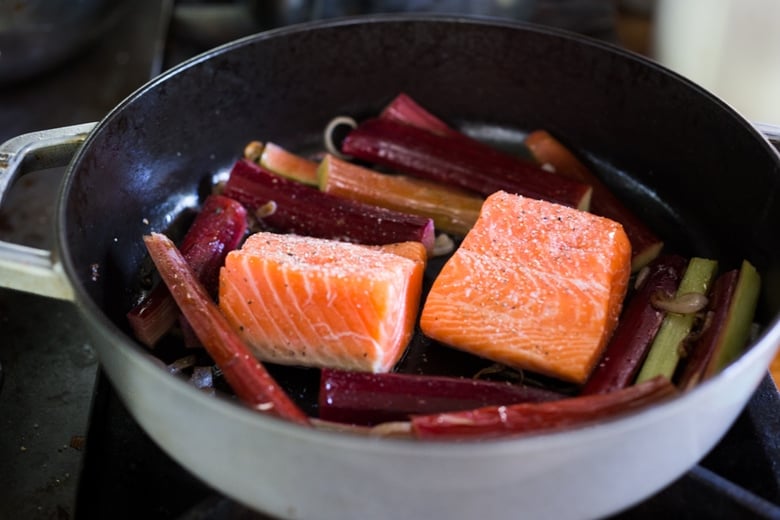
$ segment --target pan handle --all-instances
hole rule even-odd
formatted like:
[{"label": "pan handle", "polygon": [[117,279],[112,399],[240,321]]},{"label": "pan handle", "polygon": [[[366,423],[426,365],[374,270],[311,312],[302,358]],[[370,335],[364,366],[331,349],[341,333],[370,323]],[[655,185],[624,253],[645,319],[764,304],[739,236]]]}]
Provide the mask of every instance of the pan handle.
[{"label": "pan handle", "polygon": [[[69,163],[74,154],[97,123],[82,124],[28,133],[13,138],[0,145],[0,206],[7,192],[18,177],[30,172],[48,168],[65,166]],[[74,300],[73,288],[63,270],[56,252],[27,246],[0,240],[0,286],[64,300]]]}]

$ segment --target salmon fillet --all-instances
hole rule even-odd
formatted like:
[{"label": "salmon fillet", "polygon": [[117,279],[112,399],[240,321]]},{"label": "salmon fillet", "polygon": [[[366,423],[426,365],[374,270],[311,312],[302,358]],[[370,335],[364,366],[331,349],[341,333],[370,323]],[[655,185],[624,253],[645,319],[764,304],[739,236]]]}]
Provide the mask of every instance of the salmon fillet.
[{"label": "salmon fillet", "polygon": [[376,372],[388,372],[400,358],[413,333],[419,307],[426,251],[422,243],[412,242],[382,246],[367,246],[316,238],[260,232],[249,237],[241,249],[229,253],[220,274],[219,306],[224,315],[260,360],[282,364],[338,368]]},{"label": "salmon fillet", "polygon": [[497,191],[486,200],[477,222],[435,280],[423,307],[420,324],[423,332],[435,340],[518,369],[525,369],[576,383],[583,383],[593,369],[617,323],[631,270],[631,251],[629,242],[621,225],[611,220],[564,206]]}]

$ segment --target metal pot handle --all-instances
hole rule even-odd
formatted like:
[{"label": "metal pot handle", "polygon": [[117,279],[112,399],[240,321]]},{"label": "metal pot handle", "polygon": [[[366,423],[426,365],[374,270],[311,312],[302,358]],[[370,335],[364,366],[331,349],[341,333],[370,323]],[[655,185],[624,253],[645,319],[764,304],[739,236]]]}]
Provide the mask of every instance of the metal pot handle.
[{"label": "metal pot handle", "polygon": [[[8,190],[16,179],[24,174],[46,168],[66,166],[97,123],[88,123],[23,134],[13,138],[0,145],[0,206]],[[0,240],[0,286],[64,300],[74,300],[73,289],[64,272],[55,251],[36,248]]]}]

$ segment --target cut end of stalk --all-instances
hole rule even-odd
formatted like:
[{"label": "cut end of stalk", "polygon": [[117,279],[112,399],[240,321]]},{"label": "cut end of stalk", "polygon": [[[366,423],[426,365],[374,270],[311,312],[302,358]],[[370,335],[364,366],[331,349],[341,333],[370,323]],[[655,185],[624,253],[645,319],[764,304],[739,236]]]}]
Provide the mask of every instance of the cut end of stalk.
[{"label": "cut end of stalk", "polygon": [[576,207],[582,211],[590,211],[592,195],[593,191],[592,187],[588,186],[584,192],[579,202]]},{"label": "cut end of stalk", "polygon": [[309,185],[317,185],[317,169],[318,163],[305,158],[290,152],[275,143],[269,142],[265,146],[260,157],[259,161],[254,161],[264,168],[278,175]]},{"label": "cut end of stalk", "polygon": [[164,285],[158,285],[146,299],[126,314],[127,319],[135,338],[147,347],[151,349],[167,334],[176,321],[178,314],[178,308]]},{"label": "cut end of stalk", "polygon": [[454,137],[463,137],[463,134],[452,128],[443,121],[431,113],[420,105],[413,99],[405,93],[400,93],[385,107],[380,114],[380,118],[393,120],[421,128],[436,133],[443,135],[448,135]]},{"label": "cut end of stalk", "polygon": [[[632,245],[632,273],[636,273],[649,264],[658,257],[663,249],[664,243],[659,240],[653,240],[645,244],[640,244],[638,240],[633,240]],[[631,238],[630,233],[628,238]]]}]

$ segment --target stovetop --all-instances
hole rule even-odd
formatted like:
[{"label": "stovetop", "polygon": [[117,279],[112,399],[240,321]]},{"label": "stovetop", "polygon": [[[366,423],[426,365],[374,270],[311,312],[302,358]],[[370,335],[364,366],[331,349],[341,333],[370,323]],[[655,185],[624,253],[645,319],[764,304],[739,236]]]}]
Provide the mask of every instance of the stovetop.
[{"label": "stovetop", "polygon": [[[268,519],[213,491],[162,452],[129,415],[102,372],[73,304],[0,289],[0,461],[0,518],[59,519],[122,518],[167,519]],[[0,142],[25,132],[99,120],[116,104],[159,72],[218,44],[276,25],[345,12],[325,12],[333,3],[292,2],[288,5],[319,5],[320,12],[275,11],[268,6],[286,3],[268,2],[146,0],[133,3],[122,18],[100,40],[60,66],[21,83],[0,86]],[[780,397],[772,380],[767,376],[738,420],[714,450],[698,465],[652,498],[614,518],[656,518],[664,514],[676,518],[780,518]],[[52,206],[63,168],[28,174],[14,187],[0,214],[0,236],[43,248],[51,245]],[[561,27],[609,41],[615,41],[613,3],[594,0],[537,0],[517,15],[523,19]],[[408,1],[406,7],[447,6],[456,2]],[[347,6],[372,4],[346,1]]]}]

